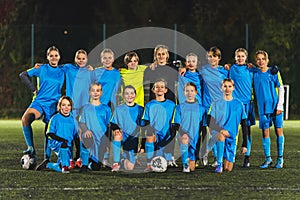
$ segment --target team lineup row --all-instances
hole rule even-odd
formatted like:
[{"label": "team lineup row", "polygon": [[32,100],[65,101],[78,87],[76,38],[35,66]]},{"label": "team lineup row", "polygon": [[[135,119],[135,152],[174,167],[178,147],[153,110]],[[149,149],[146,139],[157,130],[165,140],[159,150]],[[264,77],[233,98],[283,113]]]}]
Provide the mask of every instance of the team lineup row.
[{"label": "team lineup row", "polygon": [[[244,167],[250,167],[251,133],[251,127],[255,122],[252,94],[254,88],[259,114],[259,125],[263,133],[263,145],[265,161],[259,168],[269,168],[272,163],[270,152],[270,127],[274,122],[275,132],[277,136],[278,157],[275,168],[283,168],[283,150],[284,146],[283,123],[283,97],[284,91],[280,71],[268,68],[268,54],[264,51],[258,51],[255,58],[258,69],[247,64],[247,51],[241,47],[235,51],[235,64],[224,67],[220,66],[221,52],[217,47],[210,48],[207,52],[208,64],[197,69],[197,54],[191,53],[186,56],[186,67],[179,70],[168,63],[169,54],[167,46],[159,45],[154,50],[154,62],[149,66],[138,65],[139,57],[135,52],[130,52],[125,55],[124,62],[127,67],[118,70],[113,67],[114,57],[113,51],[105,48],[100,55],[103,66],[95,69],[87,66],[87,53],[83,50],[78,50],[75,55],[75,64],[59,65],[60,54],[58,48],[50,47],[47,51],[48,64],[39,65],[21,73],[20,77],[35,95],[32,102],[22,117],[22,125],[25,141],[28,147],[24,154],[35,155],[31,123],[42,116],[45,127],[44,161],[38,166],[37,170],[49,168],[62,172],[68,172],[76,163],[68,161],[72,158],[72,141],[76,147],[76,154],[74,159],[81,167],[81,171],[88,171],[88,164],[90,169],[97,169],[100,163],[104,163],[109,157],[110,146],[112,147],[113,159],[112,171],[119,171],[121,162],[121,150],[123,146],[122,164],[126,170],[133,170],[136,163],[136,155],[138,151],[146,153],[147,163],[145,171],[151,171],[151,159],[155,156],[163,156],[170,165],[175,164],[174,157],[174,151],[175,141],[179,141],[182,163],[184,172],[194,171],[196,161],[201,158],[205,161],[207,157],[207,153],[212,150],[216,160],[216,172],[220,173],[224,170],[231,171],[235,160],[236,146],[236,139],[240,123],[243,131],[243,139],[242,152],[245,153]],[[54,163],[49,162],[53,150],[58,156],[58,161]],[[39,84],[37,88],[29,79],[34,76],[39,77]],[[117,100],[120,89],[122,91],[123,103],[119,105]],[[61,97],[61,89],[65,81],[66,87],[66,96]],[[143,138],[139,148],[139,137]]]}]

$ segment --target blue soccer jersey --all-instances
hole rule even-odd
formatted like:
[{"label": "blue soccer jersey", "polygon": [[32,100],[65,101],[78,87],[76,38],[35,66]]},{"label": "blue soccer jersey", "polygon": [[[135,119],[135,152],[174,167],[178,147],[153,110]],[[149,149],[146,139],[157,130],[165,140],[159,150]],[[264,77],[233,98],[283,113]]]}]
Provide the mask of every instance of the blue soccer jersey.
[{"label": "blue soccer jersey", "polygon": [[259,115],[270,114],[274,113],[275,109],[276,110],[279,99],[278,98],[278,94],[276,88],[283,86],[283,82],[281,77],[280,72],[274,75],[271,74],[270,69],[268,71],[264,72],[258,71],[260,72],[254,73],[254,85],[257,102]]},{"label": "blue soccer jersey", "polygon": [[151,126],[155,129],[155,132],[157,140],[160,141],[165,138],[166,135],[170,133],[170,129],[172,121],[173,114],[175,107],[175,103],[172,101],[168,99],[164,100],[166,101],[161,102],[154,100],[152,100],[146,104],[143,119],[149,121]]},{"label": "blue soccer jersey", "polygon": [[179,75],[178,82],[178,95],[179,103],[181,103],[185,102],[186,98],[184,94],[184,86],[189,82],[191,82],[195,84],[197,88],[197,94],[195,98],[197,99],[198,103],[202,105],[202,84],[203,80],[202,77],[198,71],[194,72],[187,70],[183,77]]},{"label": "blue soccer jersey", "polygon": [[230,135],[230,139],[231,138],[235,139],[238,133],[238,129],[239,125],[243,119],[247,119],[247,117],[244,110],[244,107],[241,101],[235,98],[230,101],[227,101],[222,98],[212,103],[208,114],[215,119],[217,125],[223,129],[228,131]]},{"label": "blue soccer jersey", "polygon": [[125,134],[137,137],[139,133],[139,129],[138,131],[137,126],[141,126],[142,125],[143,107],[142,107],[137,104],[136,104],[133,106],[129,106],[125,104],[122,104],[118,106],[115,111],[112,119],[112,123],[117,124],[120,128],[122,130],[123,134]]},{"label": "blue soccer jersey", "polygon": [[101,103],[106,104],[112,103],[115,108],[116,106],[116,101],[117,95],[120,85],[121,81],[121,77],[120,73],[117,69],[113,68],[112,70],[108,70],[102,67],[98,67],[100,68],[96,68],[93,72],[93,82],[97,82],[101,84],[103,93],[100,99]]},{"label": "blue soccer jersey", "polygon": [[218,99],[222,98],[223,94],[223,93],[221,89],[222,81],[226,78],[228,77],[228,71],[219,65],[217,68],[213,68],[208,64],[203,66],[201,71],[200,72],[201,76],[202,76],[204,81],[203,88],[203,104],[206,108],[210,106],[212,102],[216,101]]},{"label": "blue soccer jersey", "polygon": [[199,138],[199,134],[201,127],[202,122],[204,113],[205,113],[205,108],[202,106],[197,102],[191,103],[185,102],[176,106],[174,119],[174,123],[180,124],[181,127],[183,131],[184,131],[188,134],[189,138],[189,142],[191,146],[195,149]]},{"label": "blue soccer jersey", "polygon": [[237,98],[243,102],[245,104],[249,103],[252,99],[252,93],[253,73],[249,70],[247,65],[239,65],[235,64],[230,67],[229,76],[234,82],[235,86],[235,90],[233,92],[233,97]]},{"label": "blue soccer jersey", "polygon": [[101,104],[98,106],[92,105],[91,103],[87,103],[89,104],[84,105],[80,119],[80,122],[85,123],[88,129],[89,130],[93,133],[93,137],[95,137],[100,141],[101,138],[105,133],[110,122],[111,116],[111,109],[105,104]]},{"label": "blue soccer jersey", "polygon": [[71,113],[69,116],[65,116],[60,113],[58,113],[54,115],[53,116],[50,120],[48,128],[47,133],[53,133],[58,136],[68,141],[68,146],[71,147],[73,139],[77,136],[78,132],[78,124],[76,120]]},{"label": "blue soccer jersey", "polygon": [[64,81],[64,73],[61,67],[52,67],[52,66],[48,64],[44,64],[37,68],[32,68],[28,70],[27,71],[29,77],[33,77],[33,76],[37,77],[37,87],[38,91],[36,95],[35,97],[34,95],[34,101],[38,102],[42,105],[52,105],[53,103],[57,103],[62,94],[61,95],[61,91]]},{"label": "blue soccer jersey", "polygon": [[92,72],[87,69],[87,67],[82,67],[82,68],[77,65],[71,64],[65,64],[63,67],[66,77],[66,95],[72,98],[73,102],[73,108],[76,109],[80,109],[81,107],[89,102],[89,89],[90,85],[92,82]]}]

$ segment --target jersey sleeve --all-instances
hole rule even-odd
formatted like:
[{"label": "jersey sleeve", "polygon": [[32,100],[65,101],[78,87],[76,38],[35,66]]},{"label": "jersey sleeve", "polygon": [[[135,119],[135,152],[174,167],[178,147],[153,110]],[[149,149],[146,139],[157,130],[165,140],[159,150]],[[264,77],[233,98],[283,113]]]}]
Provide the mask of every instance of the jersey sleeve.
[{"label": "jersey sleeve", "polygon": [[55,115],[50,119],[49,123],[47,133],[52,133],[56,134],[57,130],[56,122],[57,120],[56,119],[56,115]]},{"label": "jersey sleeve", "polygon": [[35,68],[35,67],[32,68],[27,70],[28,76],[31,77],[35,76],[39,77],[40,71],[41,71],[41,67],[43,67],[43,66],[42,64],[39,68]]}]

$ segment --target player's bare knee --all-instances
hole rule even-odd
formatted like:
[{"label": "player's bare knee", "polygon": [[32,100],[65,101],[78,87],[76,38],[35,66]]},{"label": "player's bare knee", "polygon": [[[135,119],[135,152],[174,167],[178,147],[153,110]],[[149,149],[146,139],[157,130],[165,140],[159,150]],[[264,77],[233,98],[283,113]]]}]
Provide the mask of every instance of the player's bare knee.
[{"label": "player's bare knee", "polygon": [[188,144],[189,140],[189,138],[187,134],[183,134],[181,137],[181,143],[184,144]]},{"label": "player's bare knee", "polygon": [[22,119],[22,125],[24,126],[28,126],[32,124],[32,123],[35,119],[35,115],[32,113],[27,113],[23,115],[21,121]]}]

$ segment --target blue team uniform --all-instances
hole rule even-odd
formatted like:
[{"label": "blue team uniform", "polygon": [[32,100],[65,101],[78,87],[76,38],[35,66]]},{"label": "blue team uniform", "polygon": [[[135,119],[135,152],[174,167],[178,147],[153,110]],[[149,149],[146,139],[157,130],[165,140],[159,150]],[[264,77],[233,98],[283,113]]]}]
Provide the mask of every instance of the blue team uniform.
[{"label": "blue team uniform", "polygon": [[37,110],[44,116],[43,121],[46,123],[48,123],[53,114],[56,112],[56,106],[58,101],[61,96],[61,91],[64,81],[64,73],[61,67],[53,67],[48,64],[44,64],[37,68],[32,68],[27,71],[29,77],[33,77],[33,76],[37,77],[38,81],[37,89],[38,87],[38,93],[34,97],[32,102],[29,107]]},{"label": "blue team uniform", "polygon": [[111,103],[114,107],[115,108],[116,107],[116,103],[117,95],[120,85],[121,81],[121,77],[120,73],[117,69],[113,68],[112,70],[108,70],[102,67],[98,67],[100,68],[96,68],[93,72],[93,82],[97,82],[101,84],[103,93],[100,99],[101,103],[109,105],[107,104]]},{"label": "blue team uniform", "polygon": [[[165,156],[166,160],[168,161],[172,160],[172,154],[166,150],[164,153],[165,145],[160,142],[166,141],[171,138],[171,134],[170,130],[172,121],[173,114],[175,107],[175,103],[167,98],[165,101],[160,102],[156,100],[152,100],[146,104],[143,119],[149,122],[155,133],[154,133],[156,137],[156,143],[155,145],[158,151],[156,153],[157,156]],[[146,156],[149,162],[149,160],[153,158],[154,152],[154,144],[149,144],[147,141],[145,145],[146,151]]]},{"label": "blue team uniform", "polygon": [[253,97],[253,72],[252,68],[248,69],[248,67],[245,63],[245,65],[241,65],[233,64],[230,68],[229,74],[229,78],[231,78],[234,82],[235,86],[235,90],[233,92],[233,97],[239,99],[244,104],[245,110],[247,117],[247,125],[250,126],[255,125],[255,116],[253,102],[252,103]]},{"label": "blue team uniform", "polygon": [[272,121],[273,121],[275,128],[279,128],[283,127],[283,114],[277,115],[279,116],[274,116],[274,112],[276,111],[278,102],[279,101],[278,96],[276,89],[277,88],[284,85],[281,77],[280,72],[274,75],[271,74],[270,69],[269,70],[265,72],[261,72],[261,71],[254,74],[254,85],[257,102],[260,123],[259,125],[261,129],[267,129],[272,125]]},{"label": "blue team uniform", "polygon": [[131,163],[135,164],[138,145],[138,141],[140,132],[140,128],[142,125],[143,107],[136,104],[133,106],[129,106],[125,104],[120,104],[115,110],[113,117],[111,121],[112,123],[117,124],[122,131],[123,135],[122,136],[122,142],[117,141],[113,141],[112,144],[114,158],[114,162],[116,163],[120,161],[120,148],[123,144],[123,158],[124,158],[128,159]]},{"label": "blue team uniform", "polygon": [[194,72],[187,70],[184,76],[179,75],[178,80],[178,95],[179,103],[182,103],[186,101],[186,98],[184,94],[184,86],[189,82],[191,82],[195,84],[197,88],[197,94],[195,98],[197,99],[198,103],[202,105],[202,87],[203,81],[202,77],[198,71]]},{"label": "blue team uniform", "polygon": [[88,130],[90,130],[93,134],[93,142],[94,140],[93,146],[89,149],[84,148],[80,148],[82,153],[86,156],[83,158],[82,156],[82,165],[88,165],[88,160],[89,152],[91,155],[91,159],[95,161],[96,162],[101,162],[103,161],[99,159],[103,157],[104,152],[100,151],[100,146],[102,145],[103,146],[102,142],[101,144],[102,139],[106,132],[110,123],[111,115],[111,109],[105,104],[101,104],[97,106],[93,105],[89,103],[83,106],[82,113],[80,118],[80,122],[85,124]]},{"label": "blue team uniform", "polygon": [[[208,114],[215,119],[217,125],[223,129],[229,131],[230,137],[225,138],[225,144],[218,140],[217,145],[217,160],[218,164],[222,164],[223,157],[230,162],[235,162],[236,148],[237,139],[238,135],[238,129],[239,125],[243,119],[247,119],[242,102],[234,97],[231,101],[227,101],[222,98],[212,103],[211,107]],[[216,130],[212,130],[212,136],[218,132]],[[224,144],[226,149],[224,151]],[[209,126],[212,127],[212,125]]]},{"label": "blue team uniform", "polygon": [[72,111],[75,118],[79,116],[81,107],[89,102],[89,89],[90,85],[92,82],[92,72],[87,69],[87,67],[82,67],[82,68],[75,64],[66,64],[62,66],[66,76],[66,96],[70,96],[73,101],[73,109]]},{"label": "blue team uniform", "polygon": [[[279,101],[277,90],[277,88],[283,86],[283,82],[281,76],[279,72],[273,76],[271,73],[269,68],[265,73],[260,71],[254,74],[254,85],[257,102],[258,107],[259,119],[259,127],[263,130],[269,129],[274,122],[274,128],[283,128],[283,112],[278,115],[274,115],[277,109],[277,105]],[[265,158],[265,163],[260,166],[260,168],[266,168],[272,163],[271,154],[271,142],[270,137],[263,137],[262,140],[263,147]],[[275,168],[282,168],[283,164],[284,139],[284,135],[277,136],[276,144],[277,142],[278,159]]]},{"label": "blue team uniform", "polygon": [[179,124],[182,130],[187,133],[187,134],[189,138],[189,145],[180,144],[180,147],[182,155],[182,161],[184,165],[188,165],[188,158],[193,161],[195,161],[196,157],[195,153],[197,148],[197,143],[199,139],[200,135],[199,134],[201,130],[202,122],[205,111],[205,108],[198,103],[197,101],[193,103],[185,102],[180,104],[176,106],[174,119],[174,123],[175,123]]},{"label": "blue team uniform", "polygon": [[75,137],[78,137],[78,125],[77,121],[73,116],[71,113],[69,116],[65,116],[60,113],[56,113],[50,120],[49,125],[47,132],[48,133],[53,133],[58,136],[68,141],[67,142],[68,147],[66,148],[61,148],[62,142],[52,139],[49,136],[48,140],[48,144],[47,147],[49,148],[57,154],[58,158],[57,162],[56,164],[50,163],[47,164],[47,167],[53,169],[57,171],[61,171],[61,170],[58,166],[60,163],[62,167],[63,166],[69,166],[69,161],[71,158],[71,152],[72,142]]}]

